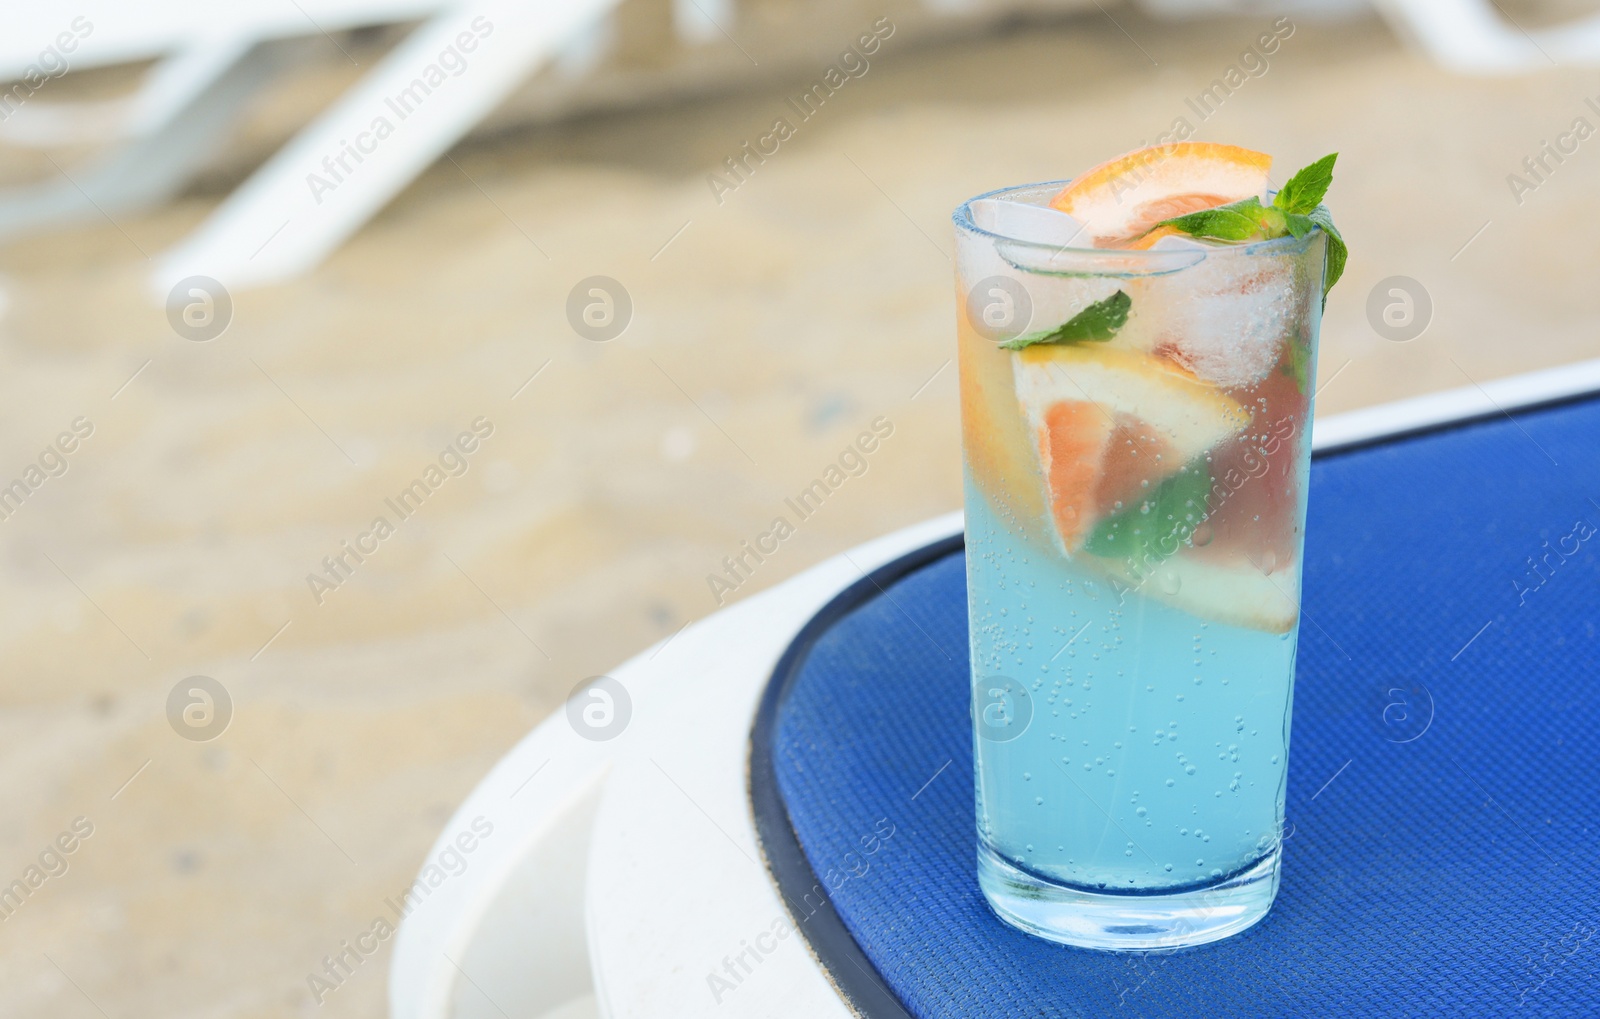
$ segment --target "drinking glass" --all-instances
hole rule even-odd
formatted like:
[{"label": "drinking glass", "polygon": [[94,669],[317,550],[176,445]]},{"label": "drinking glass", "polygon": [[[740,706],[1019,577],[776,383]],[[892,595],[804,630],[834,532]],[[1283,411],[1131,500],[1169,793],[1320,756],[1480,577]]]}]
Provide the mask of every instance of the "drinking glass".
[{"label": "drinking glass", "polygon": [[1003,920],[1040,937],[1088,948],[1135,950],[1191,946],[1235,934],[1265,917],[1278,887],[1310,447],[1311,391],[1323,294],[1324,234],[1223,246],[1173,239],[1148,250],[1105,250],[1039,237],[1040,212],[1065,181],[992,191],[956,210],[959,339],[979,880],[988,902]]}]

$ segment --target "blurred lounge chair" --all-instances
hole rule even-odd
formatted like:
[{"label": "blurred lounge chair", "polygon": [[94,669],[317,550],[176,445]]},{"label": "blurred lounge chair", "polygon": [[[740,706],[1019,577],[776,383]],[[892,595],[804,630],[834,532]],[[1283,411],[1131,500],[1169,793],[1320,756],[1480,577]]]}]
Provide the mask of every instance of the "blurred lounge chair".
[{"label": "blurred lounge chair", "polygon": [[1410,38],[1442,66],[1466,74],[1515,74],[1560,65],[1585,66],[1600,65],[1600,13],[1555,27],[1524,30],[1491,0],[1375,0],[1377,7],[1398,31]]},{"label": "blurred lounge chair", "polygon": [[[158,0],[134,5],[88,0],[75,8],[46,3],[15,5],[0,43],[0,78],[13,82],[0,97],[0,143],[47,147],[85,141],[109,143],[100,159],[43,184],[0,191],[0,239],[151,206],[175,196],[227,139],[227,128],[280,67],[285,39],[421,20],[409,36],[230,195],[195,232],[155,259],[148,286],[157,300],[179,279],[203,273],[238,288],[290,279],[318,263],[547,63],[578,73],[595,63],[606,44],[606,27],[623,0],[566,0],[560,3],[453,0],[245,0],[204,7],[203,16],[180,0]],[[1559,63],[1600,64],[1600,15],[1557,28],[1523,31],[1498,15],[1491,0],[1372,0],[1391,22],[1442,65],[1467,73],[1514,73]],[[79,69],[155,60],[141,90],[129,100],[69,104],[48,94],[56,58],[37,87],[18,82],[30,74],[37,83],[42,51],[78,23],[92,26],[61,66]],[[352,149],[397,96],[416,87],[439,55],[487,22],[494,29],[467,57],[468,70],[431,90],[392,135],[369,152]],[[733,0],[654,0],[664,16],[646,19],[690,47],[723,39],[737,12]],[[923,20],[1000,18],[1011,7],[1006,0],[923,0],[913,8]],[[1205,14],[1246,9],[1235,0],[1143,0],[1143,7],[1160,14]],[[1310,14],[1344,12],[1360,0],[1303,0],[1289,9]],[[1093,0],[1052,0],[1059,9],[1087,8]],[[684,63],[705,62],[688,49]]]},{"label": "blurred lounge chair", "polygon": [[[423,24],[229,196],[198,230],[158,258],[150,280],[152,294],[162,297],[176,281],[198,273],[211,276],[234,288],[292,279],[319,262],[486,116],[539,66],[550,60],[617,4],[617,0],[564,0],[560,3],[488,2],[452,3]],[[440,67],[443,53],[464,50],[463,39],[471,39],[472,51],[461,54],[465,69],[429,86],[430,68]],[[372,133],[380,117],[392,126],[392,137]]]},{"label": "blurred lounge chair", "polygon": [[[1465,74],[1515,74],[1561,65],[1588,66],[1600,64],[1600,13],[1557,26],[1525,30],[1494,0],[1369,0],[1395,30],[1444,67]],[[1155,16],[1186,18],[1226,14],[1238,16],[1261,13],[1261,6],[1248,0],[1137,0],[1139,6]],[[1332,17],[1357,13],[1368,6],[1367,0],[1288,0],[1273,7],[1274,13],[1298,17]]]},{"label": "blurred lounge chair", "polygon": [[[470,129],[537,67],[577,40],[619,0],[569,0],[560,4],[445,0],[245,0],[207,7],[202,15],[174,0],[126,6],[101,0],[79,7],[25,5],[12,12],[0,51],[0,78],[14,83],[0,98],[0,142],[38,147],[109,141],[109,150],[87,168],[60,169],[60,179],[0,193],[0,237],[16,236],[61,224],[148,207],[176,195],[227,137],[227,128],[281,62],[279,40],[425,19],[402,43],[232,194],[199,230],[157,259],[150,281],[153,296],[163,297],[173,282],[198,272],[237,287],[292,278],[317,263]],[[138,93],[124,101],[66,102],[49,97],[49,83],[60,72],[156,60]],[[369,151],[356,151],[379,116],[405,124]],[[442,85],[436,80],[441,57],[448,52],[450,78]],[[703,24],[684,17],[681,31],[703,34]],[[69,35],[71,51],[60,53],[55,40]],[[332,185],[312,187],[312,174]]]},{"label": "blurred lounge chair", "polygon": [[[209,7],[198,17],[192,4],[163,0],[133,5],[91,0],[79,5],[22,4],[7,13],[7,31],[0,38],[0,81],[9,82],[0,93],[0,144],[46,149],[71,145],[98,145],[104,151],[88,165],[60,170],[56,180],[0,190],[0,240],[51,227],[149,207],[174,197],[228,138],[228,130],[245,106],[282,69],[285,54],[278,42],[296,37],[418,18],[444,5],[441,0],[311,0],[300,6],[268,0],[239,0]],[[133,96],[110,100],[76,101],[54,97],[49,83],[66,72],[147,62],[153,62]]]}]

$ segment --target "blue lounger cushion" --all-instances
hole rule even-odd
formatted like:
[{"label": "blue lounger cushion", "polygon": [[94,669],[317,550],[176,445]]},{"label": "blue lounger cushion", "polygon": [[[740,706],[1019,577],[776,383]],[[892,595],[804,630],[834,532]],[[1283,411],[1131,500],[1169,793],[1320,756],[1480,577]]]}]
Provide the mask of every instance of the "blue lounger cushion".
[{"label": "blue lounger cushion", "polygon": [[[1600,1016],[1600,569],[1600,401],[1588,399],[1318,457],[1313,464],[1287,805],[1282,891],[1267,920],[1239,936],[1197,949],[1154,955],[1097,954],[1033,939],[1003,924],[988,909],[976,884],[964,564],[958,541],[930,550],[857,585],[812,624],[780,666],[753,739],[752,790],[766,850],[796,918],[844,989],[867,1014],[949,1017],[1520,1016]],[[1382,718],[1399,687],[1414,713],[1404,728]],[[828,944],[826,920],[848,944]],[[783,865],[782,835],[798,847]]]}]

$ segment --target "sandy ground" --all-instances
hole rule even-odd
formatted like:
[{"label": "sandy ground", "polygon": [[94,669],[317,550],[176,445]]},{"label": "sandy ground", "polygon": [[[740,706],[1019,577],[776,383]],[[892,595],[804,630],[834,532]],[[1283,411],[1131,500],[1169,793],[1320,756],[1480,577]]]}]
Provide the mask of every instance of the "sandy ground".
[{"label": "sandy ground", "polygon": [[[1270,63],[1202,123],[1186,105],[1270,23],[1268,17],[1173,27],[1128,16],[1029,26],[961,45],[885,50],[719,205],[706,174],[784,114],[798,78],[729,97],[590,119],[466,144],[424,177],[316,273],[291,285],[236,295],[232,327],[210,343],[181,340],[141,294],[146,261],[198,223],[219,198],[213,186],[160,211],[14,245],[0,252],[7,308],[0,322],[0,478],[20,477],[62,430],[85,418],[94,430],[0,528],[0,884],[12,881],[80,815],[94,832],[0,928],[0,1013],[19,1016],[248,1017],[384,1014],[387,948],[317,1008],[305,977],[409,881],[451,810],[493,761],[582,681],[718,607],[706,579],[877,416],[895,426],[865,475],[851,480],[735,593],[741,598],[857,542],[960,504],[948,213],[962,198],[1004,184],[1059,177],[1157,136],[1186,115],[1199,136],[1269,149],[1290,169],[1334,149],[1343,153],[1331,200],[1354,254],[1324,322],[1319,410],[1327,412],[1594,356],[1600,289],[1593,286],[1600,140],[1588,140],[1518,205],[1505,177],[1580,116],[1600,128],[1595,75],[1561,70],[1502,80],[1457,80],[1405,51],[1380,24],[1300,25]],[[307,582],[476,419],[494,430],[405,524],[319,604]],[[216,678],[233,698],[232,726],[209,744],[181,740],[165,717],[168,691],[193,674]],[[567,292],[593,274],[621,280],[635,308],[628,330],[609,343],[581,339],[566,321]],[[1392,274],[1423,282],[1435,316],[1422,338],[1392,343],[1367,325],[1367,293]]]}]

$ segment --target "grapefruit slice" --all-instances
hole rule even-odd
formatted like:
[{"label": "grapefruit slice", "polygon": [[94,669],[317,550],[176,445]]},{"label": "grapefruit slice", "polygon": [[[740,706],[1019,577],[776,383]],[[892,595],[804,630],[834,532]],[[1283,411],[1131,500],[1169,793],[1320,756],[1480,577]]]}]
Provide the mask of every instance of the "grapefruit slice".
[{"label": "grapefruit slice", "polygon": [[1198,142],[1179,142],[1144,148],[1099,165],[1074,180],[1051,200],[1051,206],[1082,221],[1097,248],[1124,247],[1164,220],[1264,193],[1272,158],[1266,154],[1236,146]]},{"label": "grapefruit slice", "polygon": [[1038,344],[1014,353],[1013,371],[1016,393],[1036,452],[1044,487],[1044,502],[1060,548],[1069,558],[1077,553],[1095,524],[1138,498],[1191,461],[1244,428],[1252,417],[1247,409],[1168,360],[1134,350],[1079,344]]},{"label": "grapefruit slice", "polygon": [[1126,243],[1125,247],[1130,250],[1150,250],[1160,241],[1169,237],[1176,237],[1193,240],[1189,234],[1183,232],[1172,226],[1161,226],[1131,240]]}]

